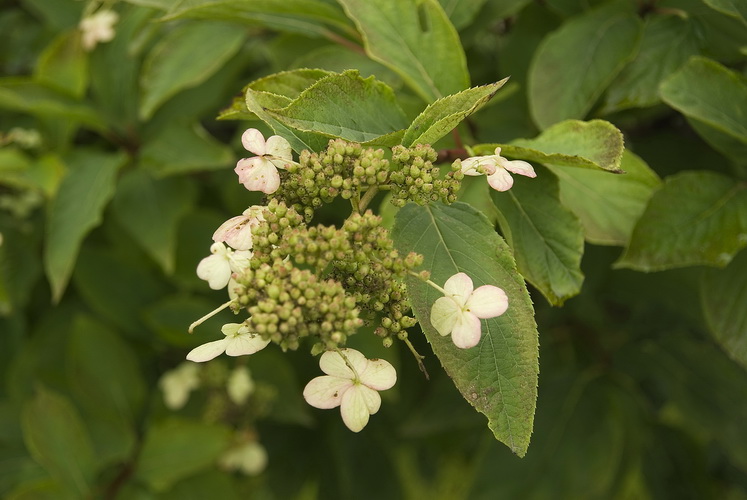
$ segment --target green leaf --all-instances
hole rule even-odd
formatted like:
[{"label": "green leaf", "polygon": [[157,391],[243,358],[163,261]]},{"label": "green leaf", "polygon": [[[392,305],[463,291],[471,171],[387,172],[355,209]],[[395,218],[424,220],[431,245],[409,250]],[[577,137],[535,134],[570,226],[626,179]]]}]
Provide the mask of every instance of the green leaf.
[{"label": "green leaf", "polygon": [[510,250],[485,217],[466,204],[457,203],[451,206],[433,204],[423,207],[409,203],[399,211],[392,235],[398,249],[402,254],[414,251],[423,255],[431,273],[431,280],[441,285],[456,272],[465,272],[472,278],[476,287],[486,284],[498,286],[508,294],[509,308],[503,316],[483,321],[483,335],[479,344],[471,349],[458,349],[449,337],[441,337],[430,324],[430,309],[441,293],[417,278],[408,278],[407,283],[413,309],[434,352],[465,399],[488,418],[488,424],[496,438],[521,457],[526,453],[532,430],[537,390],[538,362],[538,338],[532,305],[523,279],[517,270]]},{"label": "green leaf", "polygon": [[492,155],[496,146],[501,146],[501,155],[536,162],[566,167],[575,167],[621,173],[620,164],[624,149],[623,134],[610,123],[602,120],[594,120],[586,122],[574,120],[566,120],[547,129],[534,139],[518,139],[507,145],[499,144],[486,144],[478,145],[473,148],[477,155]]},{"label": "green leaf", "polygon": [[715,10],[740,20],[747,25],[747,3],[743,0],[703,0],[706,4]]},{"label": "green leaf", "polygon": [[431,104],[419,115],[415,119],[405,132],[402,140],[402,144],[409,147],[418,144],[433,144],[439,139],[447,134],[469,115],[477,111],[489,101],[508,79],[507,78],[498,82],[465,90],[456,94],[441,98]]},{"label": "green leaf", "polygon": [[246,35],[244,28],[222,23],[201,22],[182,24],[166,34],[150,52],[144,64],[140,80],[142,98],[139,110],[139,117],[144,120],[151,117],[156,109],[171,97],[180,91],[197,85],[205,81],[238,51]]},{"label": "green leaf", "polygon": [[725,269],[709,269],[704,272],[700,288],[701,301],[706,322],[710,331],[716,340],[730,357],[747,369],[747,279],[747,251],[741,251]]},{"label": "green leaf", "polygon": [[164,19],[186,18],[207,19],[246,24],[252,26],[264,26],[274,30],[298,33],[313,37],[330,36],[330,27],[349,34],[354,34],[354,30],[337,5],[321,0],[191,0],[187,2],[172,3],[173,6]]},{"label": "green leaf", "polygon": [[88,84],[88,58],[82,46],[80,33],[76,30],[63,33],[56,37],[39,57],[34,76],[36,81],[54,89],[79,99],[83,97]]},{"label": "green leaf", "polygon": [[157,178],[206,170],[224,169],[236,161],[235,155],[230,148],[215,139],[198,123],[189,124],[175,122],[164,128],[160,132],[151,137],[147,137],[141,151],[140,166]]},{"label": "green leaf", "polygon": [[166,274],[170,274],[174,271],[177,229],[182,216],[190,210],[195,202],[197,193],[194,184],[185,178],[170,178],[155,180],[145,171],[139,169],[130,171],[120,179],[118,189],[112,203],[114,213],[133,239],[159,264]]},{"label": "green leaf", "polygon": [[579,219],[560,203],[558,179],[548,171],[540,169],[537,178],[532,179],[514,175],[514,186],[506,192],[491,191],[492,199],[501,214],[499,221],[504,234],[513,251],[519,272],[533,285],[538,288],[552,305],[561,305],[567,299],[580,293],[583,280],[580,264],[584,248],[584,233]]},{"label": "green leaf", "polygon": [[690,171],[668,177],[660,190],[655,193],[635,227],[628,247],[616,266],[646,271],[654,271],[696,265],[726,266],[740,249],[747,246],[747,186],[733,179],[714,172],[700,171]]},{"label": "green leaf", "polygon": [[167,490],[176,482],[211,466],[229,444],[230,430],[223,426],[202,423],[186,420],[171,419],[167,421],[153,424],[148,431],[137,464],[134,476],[137,480],[145,482],[155,491],[160,492]]},{"label": "green leaf", "polygon": [[387,0],[339,0],[350,18],[354,20],[363,38],[366,51],[370,57],[397,72],[411,88],[427,102],[459,92],[469,87],[469,79],[464,52],[458,34],[437,0],[402,0],[394,2]]},{"label": "green leaf", "polygon": [[705,123],[688,117],[688,122],[698,135],[714,149],[724,155],[736,165],[747,166],[747,142],[741,140],[735,137]]},{"label": "green leaf", "polygon": [[692,57],[680,70],[673,74],[660,85],[662,100],[688,117],[705,123],[747,144],[747,85],[739,75],[716,62],[703,57]]},{"label": "green leaf", "polygon": [[548,164],[551,171],[560,179],[560,198],[564,206],[568,207],[580,220],[583,226],[586,240],[595,244],[625,246],[629,240],[636,222],[644,211],[649,200],[661,183],[660,179],[641,158],[626,150],[623,155],[621,165],[625,173],[621,175],[612,175],[599,171],[563,168]]},{"label": "green leaf", "polygon": [[54,302],[59,301],[66,287],[72,273],[80,246],[87,233],[101,222],[104,208],[114,194],[117,171],[126,162],[126,157],[121,154],[115,155],[79,149],[65,160],[70,170],[62,181],[55,197],[50,203],[47,219],[46,231],[47,237],[43,258],[45,271],[50,281]]},{"label": "green leaf", "polygon": [[24,438],[27,448],[35,460],[41,464],[55,479],[68,486],[79,494],[81,498],[88,497],[97,468],[97,463],[85,425],[74,406],[64,397],[40,387],[35,397],[24,405],[22,415],[22,425]]},{"label": "green leaf", "polygon": [[610,83],[634,56],[639,42],[641,26],[630,2],[612,2],[580,16],[574,17],[544,39],[535,54],[530,67],[528,78],[528,89],[530,112],[536,124],[543,129],[565,119],[585,117]]},{"label": "green leaf", "polygon": [[700,44],[695,23],[690,19],[685,19],[672,14],[657,14],[649,17],[644,29],[640,49],[636,57],[610,85],[605,98],[604,114],[633,107],[643,107],[652,106],[660,102],[658,88],[660,83],[682,65],[689,57],[698,53]]},{"label": "green leaf", "polygon": [[311,132],[330,137],[340,137],[347,140],[363,143],[373,141],[388,134],[404,129],[407,125],[407,119],[397,103],[392,88],[372,77],[363,79],[355,69],[339,74],[331,75],[321,79],[305,90],[289,105],[281,109],[265,109],[268,114],[284,125],[305,132]]}]

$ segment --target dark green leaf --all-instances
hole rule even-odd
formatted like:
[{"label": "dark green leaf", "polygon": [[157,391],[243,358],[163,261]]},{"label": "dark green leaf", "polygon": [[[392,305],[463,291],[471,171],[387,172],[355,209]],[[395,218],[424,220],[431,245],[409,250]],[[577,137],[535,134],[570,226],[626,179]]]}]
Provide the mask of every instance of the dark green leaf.
[{"label": "dark green leaf", "polygon": [[465,90],[456,94],[441,98],[429,105],[412,123],[407,129],[402,139],[402,144],[409,147],[418,144],[433,144],[439,139],[447,134],[469,115],[477,111],[488,102],[505,83],[507,78],[495,83]]},{"label": "dark green leaf", "polygon": [[139,111],[140,119],[149,119],[158,107],[181,90],[195,86],[205,81],[239,50],[246,34],[243,28],[223,23],[201,22],[203,23],[188,23],[180,25],[163,37],[151,51],[145,61],[140,79],[142,95]]},{"label": "dark green leaf", "polygon": [[499,218],[502,231],[513,251],[519,272],[533,285],[538,288],[552,305],[561,305],[567,299],[580,293],[583,280],[580,264],[584,246],[583,228],[578,218],[560,203],[558,180],[549,171],[539,170],[537,178],[532,179],[514,175],[514,186],[506,192],[491,191],[492,198],[502,217]]},{"label": "dark green leaf", "polygon": [[387,0],[339,0],[349,17],[354,20],[363,37],[365,48],[370,57],[390,68],[401,76],[407,84],[427,102],[459,92],[470,86],[465,57],[458,34],[437,0],[402,0],[395,2]]},{"label": "dark green leaf", "polygon": [[544,129],[560,121],[571,118],[584,118],[608,86],[636,52],[641,32],[641,25],[633,10],[633,4],[625,1],[609,3],[586,14],[572,18],[559,29],[546,37],[534,55],[529,73],[528,92],[531,115],[540,128]]},{"label": "dark green leaf", "polygon": [[56,479],[78,493],[82,497],[88,497],[98,465],[83,421],[74,406],[64,397],[39,387],[35,398],[24,405],[22,417],[22,423],[24,438],[27,447],[32,456]]},{"label": "dark green leaf", "polygon": [[714,337],[730,357],[747,369],[747,278],[747,251],[741,251],[727,267],[719,270],[711,269],[704,272],[701,287],[701,299],[705,318],[709,328]]},{"label": "dark green leaf", "polygon": [[744,184],[717,173],[704,171],[690,171],[668,177],[661,189],[654,194],[634,230],[628,247],[616,266],[646,271],[653,271],[695,265],[726,266],[740,249],[747,246],[747,188]]},{"label": "dark green leaf", "polygon": [[743,0],[702,0],[709,6],[718,11],[741,20],[743,23],[747,24],[747,3]]},{"label": "dark green leaf", "polygon": [[35,71],[35,78],[38,82],[79,99],[83,96],[87,87],[89,75],[88,70],[88,58],[82,47],[80,34],[75,31],[69,31],[57,37],[39,57]]},{"label": "dark green leaf", "polygon": [[510,249],[496,233],[486,217],[465,204],[459,203],[450,206],[435,204],[423,207],[410,204],[399,210],[392,234],[396,245],[401,253],[413,251],[423,254],[433,281],[441,286],[453,274],[464,271],[472,278],[476,287],[486,284],[498,286],[508,294],[509,309],[503,316],[483,321],[484,332],[480,344],[470,349],[458,349],[449,337],[441,337],[430,324],[430,309],[441,293],[417,278],[408,278],[407,283],[413,309],[434,352],[466,400],[488,417],[488,424],[496,438],[521,457],[526,453],[532,429],[536,397],[538,366],[538,340],[533,308],[522,277],[517,271]]},{"label": "dark green leaf", "polygon": [[101,222],[103,209],[114,194],[117,172],[127,158],[121,154],[116,155],[84,150],[78,150],[64,160],[70,169],[67,176],[63,178],[55,198],[51,201],[48,214],[46,231],[47,237],[44,255],[44,267],[51,284],[53,299],[57,302],[63,294],[73,270],[80,246],[87,233]]}]

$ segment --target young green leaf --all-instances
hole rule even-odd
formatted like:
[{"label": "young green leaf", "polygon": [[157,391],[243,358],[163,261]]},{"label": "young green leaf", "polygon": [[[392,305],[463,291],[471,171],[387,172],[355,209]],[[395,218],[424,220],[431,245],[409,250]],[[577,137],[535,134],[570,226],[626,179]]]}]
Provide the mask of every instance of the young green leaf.
[{"label": "young green leaf", "polygon": [[540,170],[536,179],[515,176],[513,188],[505,192],[490,190],[493,201],[500,212],[500,226],[514,254],[519,272],[533,285],[538,288],[552,305],[561,305],[567,299],[580,293],[583,280],[580,264],[584,246],[584,234],[580,221],[573,213],[562,205],[559,196],[559,184],[557,178],[548,171]]},{"label": "young green leaf", "polygon": [[34,76],[36,81],[76,98],[80,99],[85,93],[88,83],[89,76],[88,67],[88,58],[82,46],[80,34],[75,31],[69,31],[55,38],[39,57]]},{"label": "young green leaf", "polygon": [[660,85],[660,92],[663,100],[668,104],[690,118],[698,120],[747,144],[747,83],[736,73],[714,61],[703,57],[692,57],[680,70],[673,74]]},{"label": "young green leaf", "polygon": [[568,167],[576,167],[595,170],[604,170],[621,174],[620,163],[624,149],[622,133],[610,123],[602,120],[594,120],[586,122],[575,120],[566,120],[547,129],[534,139],[518,139],[509,144],[481,144],[473,148],[477,155],[492,155],[496,146],[500,146],[502,155],[529,161]]},{"label": "young green leaf", "polygon": [[646,271],[654,271],[696,265],[726,266],[740,249],[747,246],[747,186],[743,183],[714,172],[692,171],[678,174],[667,178],[661,189],[654,194],[634,230],[628,247],[616,266]]},{"label": "young green leaf", "polygon": [[32,456],[51,476],[77,493],[80,498],[89,498],[98,465],[86,427],[77,410],[68,399],[39,386],[36,396],[24,405],[21,423],[26,446]]},{"label": "young green leaf", "polygon": [[51,200],[47,220],[46,230],[47,238],[43,258],[45,271],[50,281],[53,299],[56,303],[61,298],[72,273],[80,246],[87,233],[101,222],[104,208],[114,194],[117,170],[125,163],[126,157],[122,154],[113,155],[87,150],[78,150],[65,159],[70,171],[62,181],[55,198]]},{"label": "young green leaf", "polygon": [[747,282],[745,278],[747,274],[747,251],[741,251],[725,269],[710,269],[703,273],[700,289],[702,306],[707,325],[716,340],[730,357],[747,369]]},{"label": "young green leaf", "polygon": [[635,56],[641,32],[641,25],[630,2],[611,2],[580,16],[574,17],[544,39],[533,58],[528,77],[528,89],[530,112],[535,122],[542,130],[564,119],[585,117],[599,97],[622,69]]},{"label": "young green leaf", "polygon": [[349,17],[354,20],[363,38],[366,51],[371,58],[383,64],[399,74],[410,87],[428,103],[442,97],[459,92],[469,87],[469,76],[464,52],[458,34],[437,0],[400,0],[395,2],[388,0],[339,0]]},{"label": "young green leaf", "polygon": [[181,90],[195,86],[203,82],[224,65],[239,49],[246,35],[245,29],[229,24],[204,22],[182,24],[166,34],[150,52],[144,63],[140,81],[142,96],[139,111],[140,118],[146,120],[151,117],[157,108]]},{"label": "young green leaf", "polygon": [[468,116],[477,111],[490,100],[508,79],[507,78],[498,82],[465,90],[461,92],[441,98],[429,105],[423,112],[418,115],[405,132],[402,140],[402,144],[409,147],[418,144],[433,144],[439,139],[447,134]]},{"label": "young green leaf", "polygon": [[502,288],[508,296],[508,311],[501,316],[482,321],[483,335],[479,345],[469,349],[458,349],[449,337],[442,337],[430,323],[431,306],[441,294],[431,286],[416,278],[408,278],[407,283],[413,309],[434,352],[465,399],[488,418],[488,424],[497,439],[506,444],[517,455],[522,456],[526,453],[532,430],[537,390],[538,362],[538,340],[533,308],[523,279],[517,270],[510,250],[483,215],[466,204],[457,203],[451,206],[432,204],[427,206],[407,205],[398,212],[392,236],[399,251],[405,253],[412,251],[423,254],[433,281],[441,286],[450,277],[459,272],[467,273],[477,286],[488,284]]}]

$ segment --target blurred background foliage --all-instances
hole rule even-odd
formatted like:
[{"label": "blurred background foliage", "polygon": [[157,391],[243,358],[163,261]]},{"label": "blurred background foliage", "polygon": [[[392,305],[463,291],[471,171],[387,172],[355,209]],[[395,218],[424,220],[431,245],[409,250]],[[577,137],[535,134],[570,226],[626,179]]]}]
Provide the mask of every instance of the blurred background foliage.
[{"label": "blurred background foliage", "polygon": [[[405,352],[383,349],[374,335],[358,334],[349,344],[390,360],[398,369],[400,384],[385,394],[381,411],[361,434],[348,433],[336,412],[319,412],[304,405],[300,389],[319,369],[308,353],[268,349],[246,359],[224,358],[196,369],[197,386],[182,408],[164,404],[164,375],[180,366],[188,349],[217,337],[231,314],[219,315],[188,336],[187,325],[226,299],[195,276],[195,266],[208,252],[212,232],[220,223],[262,199],[237,184],[232,165],[244,155],[237,138],[248,125],[270,132],[262,123],[215,120],[249,82],[273,72],[305,67],[341,71],[352,67],[390,84],[411,119],[426,105],[395,71],[365,56],[357,28],[336,2],[323,0],[270,1],[138,0],[104,3],[119,14],[115,39],[85,51],[77,25],[92,6],[76,0],[2,0],[0,14],[0,496],[10,499],[69,498],[165,499],[208,498],[673,498],[747,499],[747,278],[745,181],[747,170],[746,9],[744,1],[698,0],[440,0],[459,33],[474,86],[512,77],[493,101],[459,128],[469,142],[506,142],[533,136],[563,118],[605,118],[625,133],[626,147],[655,171],[646,189],[622,193],[638,200],[622,212],[639,216],[656,191],[690,178],[695,187],[662,199],[675,208],[713,188],[711,179],[727,183],[734,209],[712,237],[727,242],[695,261],[650,265],[651,274],[617,267],[616,261],[634,268],[636,232],[659,231],[631,223],[610,242],[587,237],[582,267],[585,279],[581,293],[557,309],[532,289],[540,334],[540,383],[534,435],[527,456],[520,460],[493,438],[484,421],[461,397],[432,355],[425,361],[433,378],[426,382]],[[233,397],[225,388],[238,369],[249,368],[253,389],[248,397]],[[713,97],[721,114],[696,106]],[[319,217],[332,224],[338,217],[333,206]],[[243,469],[226,457],[244,450]],[[411,337],[422,353],[430,348],[414,331]],[[601,27],[620,17],[612,38]],[[454,147],[447,137],[436,148]],[[703,76],[695,91],[687,85]]]}]

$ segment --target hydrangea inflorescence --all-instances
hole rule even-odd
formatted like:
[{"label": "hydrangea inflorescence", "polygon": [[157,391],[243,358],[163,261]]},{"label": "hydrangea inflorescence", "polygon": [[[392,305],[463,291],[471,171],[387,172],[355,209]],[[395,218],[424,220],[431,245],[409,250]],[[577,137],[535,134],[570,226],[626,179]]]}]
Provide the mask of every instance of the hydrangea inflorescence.
[{"label": "hydrangea inflorescence", "polygon": [[[404,278],[414,275],[447,295],[434,305],[438,318],[433,324],[442,335],[452,334],[456,347],[469,348],[480,342],[480,319],[498,316],[508,308],[506,294],[493,285],[454,295],[450,282],[471,280],[461,272],[446,282],[445,290],[429,280],[429,272],[416,270],[423,264],[422,254],[400,255],[380,217],[366,208],[378,192],[390,191],[390,202],[399,208],[410,201],[423,205],[432,202],[454,203],[464,174],[473,175],[457,160],[443,176],[434,165],[438,154],[429,145],[395,146],[389,152],[338,139],[329,140],[328,147],[319,152],[301,151],[298,162],[293,161],[290,144],[279,135],[265,139],[257,129],[248,129],[242,136],[243,145],[257,157],[240,159],[235,170],[246,189],[265,192],[265,204],[249,207],[243,214],[229,219],[213,234],[212,255],[202,260],[197,273],[215,289],[227,287],[230,300],[191,326],[189,331],[208,317],[229,306],[235,313],[246,312],[244,321],[223,326],[225,338],[193,349],[187,359],[204,362],[224,352],[233,356],[256,352],[272,342],[287,350],[296,350],[305,342],[314,354],[324,353],[321,366],[328,376],[318,377],[307,386],[303,396],[317,408],[331,408],[342,404],[342,414],[347,426],[358,433],[379,406],[377,390],[386,390],[396,382],[394,367],[382,360],[367,360],[363,354],[345,347],[346,341],[364,325],[371,325],[386,347],[392,346],[395,337],[405,342],[423,368],[421,358],[407,338],[407,330],[418,322],[411,314]],[[350,201],[351,213],[340,227],[312,223],[318,208],[340,197]],[[386,380],[373,382],[368,367],[385,368]],[[344,386],[350,398],[335,390],[320,389],[322,381],[330,387]],[[485,304],[499,297],[501,304]],[[330,362],[339,368],[331,371]]]}]

